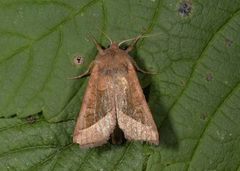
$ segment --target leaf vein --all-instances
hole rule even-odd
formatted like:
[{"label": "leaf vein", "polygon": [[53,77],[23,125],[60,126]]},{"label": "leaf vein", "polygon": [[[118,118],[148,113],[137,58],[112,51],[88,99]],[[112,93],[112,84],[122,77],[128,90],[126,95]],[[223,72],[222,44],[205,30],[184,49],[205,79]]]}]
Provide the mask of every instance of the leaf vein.
[{"label": "leaf vein", "polygon": [[118,169],[115,169],[121,164],[124,158],[124,157],[127,153],[131,147],[132,146],[132,142],[130,142],[123,152],[119,159],[117,161],[114,165],[112,169],[110,169],[114,171]]},{"label": "leaf vein", "polygon": [[233,87],[224,97],[222,101],[220,101],[220,102],[216,107],[216,108],[211,115],[211,118],[207,121],[206,125],[202,131],[199,137],[193,150],[193,152],[190,158],[190,160],[187,165],[187,169],[185,170],[189,170],[190,168],[191,162],[193,159],[197,151],[201,141],[203,138],[205,134],[207,129],[209,126],[211,122],[214,118],[215,114],[219,111],[221,106],[225,104],[226,101],[230,99],[230,98],[235,92],[236,89],[237,91],[240,86],[240,82],[237,82],[237,84],[233,86]]}]

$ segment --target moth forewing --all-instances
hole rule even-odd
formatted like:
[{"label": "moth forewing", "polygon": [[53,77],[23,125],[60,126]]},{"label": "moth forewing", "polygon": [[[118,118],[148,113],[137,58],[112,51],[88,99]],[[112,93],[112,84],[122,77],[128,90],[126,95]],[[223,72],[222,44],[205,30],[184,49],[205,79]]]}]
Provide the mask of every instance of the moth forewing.
[{"label": "moth forewing", "polygon": [[[126,57],[127,65],[127,75],[122,76],[121,80],[125,83],[119,83],[122,96],[120,95],[121,98],[119,100],[115,101],[117,109],[116,111],[117,117],[117,121],[119,126],[123,131],[126,139],[130,140],[134,140],[147,141],[154,144],[159,144],[159,135],[156,126],[149,108],[146,101],[135,71],[133,64]],[[126,101],[127,103],[122,105],[122,101]]]},{"label": "moth forewing", "polygon": [[[104,85],[100,86],[99,85],[103,84],[99,76],[98,67],[96,63],[92,70],[91,74],[85,94],[83,100],[81,110],[78,117],[74,132],[73,139],[73,143],[78,143],[81,147],[85,148],[99,146],[106,143],[114,129],[116,124],[116,116],[114,113],[114,108],[105,112],[101,110],[104,102],[106,103],[106,98],[104,99],[104,94],[100,94],[99,91],[104,91]],[[107,100],[109,104],[104,104],[106,105],[113,106],[112,100]],[[107,94],[108,89],[105,87],[105,94]]]},{"label": "moth forewing", "polygon": [[120,131],[113,131],[120,128],[123,132],[126,139],[131,140],[135,140],[146,141],[155,144],[159,144],[159,135],[154,121],[146,101],[137,77],[135,69],[126,50],[126,51],[120,49],[116,43],[112,43],[109,48],[104,50],[100,49],[93,66],[87,88],[83,100],[81,110],[78,117],[73,137],[73,142],[80,144],[80,147],[94,147],[99,146],[107,142],[110,137],[118,137],[116,136],[110,136]]}]

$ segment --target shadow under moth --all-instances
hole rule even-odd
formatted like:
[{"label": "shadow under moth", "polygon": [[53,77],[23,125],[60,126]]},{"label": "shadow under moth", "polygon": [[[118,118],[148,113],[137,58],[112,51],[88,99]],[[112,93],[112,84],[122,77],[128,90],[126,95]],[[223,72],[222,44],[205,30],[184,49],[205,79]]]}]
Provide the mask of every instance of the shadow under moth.
[{"label": "shadow under moth", "polygon": [[129,141],[136,140],[149,142],[149,143],[159,145],[159,134],[151,113],[146,101],[135,70],[146,72],[139,68],[135,62],[128,53],[132,50],[134,46],[141,37],[140,35],[139,37],[135,38],[132,44],[125,50],[121,49],[120,46],[124,41],[118,44],[111,41],[110,48],[103,49],[94,39],[98,52],[95,60],[90,65],[86,72],[78,76],[73,78],[74,79],[80,78],[90,74],[90,76],[83,100],[81,109],[78,117],[73,136],[73,142],[78,144],[83,148],[89,148],[104,145],[110,138],[113,144],[121,143],[123,136]]}]

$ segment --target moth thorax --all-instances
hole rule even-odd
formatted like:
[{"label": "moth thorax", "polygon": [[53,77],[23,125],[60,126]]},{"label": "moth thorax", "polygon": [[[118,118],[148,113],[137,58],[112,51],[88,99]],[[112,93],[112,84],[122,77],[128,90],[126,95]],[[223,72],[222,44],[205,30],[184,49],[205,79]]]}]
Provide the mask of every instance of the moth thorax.
[{"label": "moth thorax", "polygon": [[126,75],[127,73],[128,75],[128,69],[124,66],[120,67],[105,67],[100,70],[100,73],[105,76],[114,76],[114,79],[116,79],[120,76],[121,77]]}]

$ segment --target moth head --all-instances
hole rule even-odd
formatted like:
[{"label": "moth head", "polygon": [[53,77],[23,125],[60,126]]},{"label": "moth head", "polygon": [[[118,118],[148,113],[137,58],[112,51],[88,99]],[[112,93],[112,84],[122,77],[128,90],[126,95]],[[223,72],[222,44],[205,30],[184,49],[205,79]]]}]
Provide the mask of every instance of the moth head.
[{"label": "moth head", "polygon": [[97,48],[100,55],[105,55],[106,53],[105,51],[109,49],[114,50],[121,50],[120,47],[123,44],[127,42],[132,41],[132,43],[127,47],[128,48],[124,51],[128,53],[133,50],[134,47],[140,39],[153,36],[157,34],[149,35],[144,35],[142,34],[136,37],[124,40],[118,43],[112,41],[111,39],[106,33],[102,32],[107,39],[108,39],[110,43],[110,47],[106,49],[103,49],[100,45],[93,36],[92,39],[92,40],[96,46],[96,48]]},{"label": "moth head", "polygon": [[118,43],[114,42],[110,44],[110,48],[115,50],[118,49],[119,49],[119,47]]},{"label": "moth head", "polygon": [[132,41],[132,42],[125,51],[128,53],[128,52],[132,51],[134,47],[140,39],[141,39],[154,36],[158,35],[161,33],[157,33],[155,34],[148,35],[140,34],[139,36],[132,38],[124,40],[118,43],[118,47],[119,47],[123,44],[127,42]]}]

